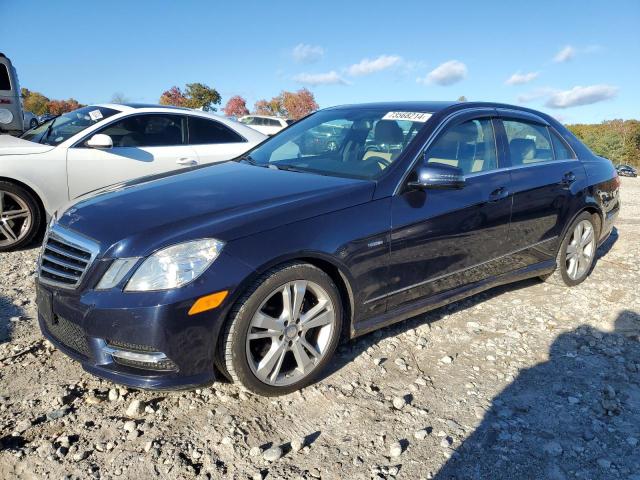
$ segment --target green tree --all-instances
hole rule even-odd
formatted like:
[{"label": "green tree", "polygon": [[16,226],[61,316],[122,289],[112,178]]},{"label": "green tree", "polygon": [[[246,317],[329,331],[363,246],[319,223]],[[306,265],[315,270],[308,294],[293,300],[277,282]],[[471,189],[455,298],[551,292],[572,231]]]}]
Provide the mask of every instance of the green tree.
[{"label": "green tree", "polygon": [[50,99],[38,92],[34,92],[29,90],[25,88],[21,88],[21,95],[23,99],[23,106],[24,110],[31,112],[36,115],[42,115],[49,112],[48,106]]},{"label": "green tree", "polygon": [[217,90],[201,83],[192,83],[186,85],[185,94],[187,101],[187,105],[189,108],[200,109],[207,111],[218,111],[213,105],[220,105],[221,101],[221,96]]}]

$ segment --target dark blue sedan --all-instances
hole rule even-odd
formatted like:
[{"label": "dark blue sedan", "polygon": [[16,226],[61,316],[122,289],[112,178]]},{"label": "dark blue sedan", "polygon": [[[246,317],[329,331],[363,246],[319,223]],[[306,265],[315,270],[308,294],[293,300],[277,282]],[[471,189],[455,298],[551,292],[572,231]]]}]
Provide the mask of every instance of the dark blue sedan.
[{"label": "dark blue sedan", "polygon": [[[352,338],[501,284],[538,276],[569,287],[581,283],[590,273],[598,247],[610,234],[619,209],[619,180],[611,162],[593,154],[557,121],[542,113],[518,107],[487,103],[406,102],[340,106],[319,111],[296,123],[235,160],[123,184],[74,205],[51,221],[40,258],[38,285],[39,320],[44,335],[91,373],[129,386],[159,389],[186,388],[213,382],[218,372],[261,395],[289,393],[312,382],[329,363],[340,339]],[[316,132],[335,132],[318,148],[305,148]]]}]

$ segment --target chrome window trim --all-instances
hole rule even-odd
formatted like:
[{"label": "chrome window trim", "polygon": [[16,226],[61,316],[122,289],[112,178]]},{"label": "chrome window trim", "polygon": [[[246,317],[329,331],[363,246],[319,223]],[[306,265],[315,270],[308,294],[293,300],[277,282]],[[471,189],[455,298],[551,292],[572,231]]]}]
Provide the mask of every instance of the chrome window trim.
[{"label": "chrome window trim", "polygon": [[[61,227],[54,223],[48,229],[43,242],[37,262],[38,282],[49,285],[68,290],[76,290],[82,283],[88,272],[98,256],[100,249],[100,244],[77,233]],[[90,257],[87,261],[87,265],[78,278],[77,282],[73,285],[55,281],[41,276],[40,273],[42,269],[42,261],[49,237],[89,253]]]}]

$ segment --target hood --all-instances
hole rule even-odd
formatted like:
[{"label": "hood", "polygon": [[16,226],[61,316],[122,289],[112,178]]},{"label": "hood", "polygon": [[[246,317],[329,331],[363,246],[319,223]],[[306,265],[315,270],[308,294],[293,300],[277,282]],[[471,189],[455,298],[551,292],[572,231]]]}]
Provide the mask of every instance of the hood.
[{"label": "hood", "polygon": [[58,220],[59,224],[100,242],[102,253],[107,256],[144,256],[161,247],[193,239],[210,237],[228,241],[369,201],[372,197],[375,187],[375,182],[279,170],[243,164],[232,161],[138,181],[134,185],[115,186],[100,194],[77,203],[63,213]]},{"label": "hood", "polygon": [[40,144],[19,138],[8,135],[0,135],[0,156],[9,155],[20,155],[44,153],[53,149],[54,146]]}]

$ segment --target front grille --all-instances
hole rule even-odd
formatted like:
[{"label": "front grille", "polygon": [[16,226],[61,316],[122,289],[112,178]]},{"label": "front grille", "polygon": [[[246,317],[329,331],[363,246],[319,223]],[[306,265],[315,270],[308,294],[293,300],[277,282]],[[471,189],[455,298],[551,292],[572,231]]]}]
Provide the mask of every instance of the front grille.
[{"label": "front grille", "polygon": [[42,248],[39,267],[39,277],[41,282],[58,286],[64,288],[73,289],[78,287],[98,252],[99,248],[97,244],[77,234],[62,228],[54,224],[49,231]]},{"label": "front grille", "polygon": [[74,351],[88,358],[91,352],[83,329],[74,323],[58,316],[54,315],[51,320],[46,320],[46,327],[50,334],[59,342],[69,349]]}]

